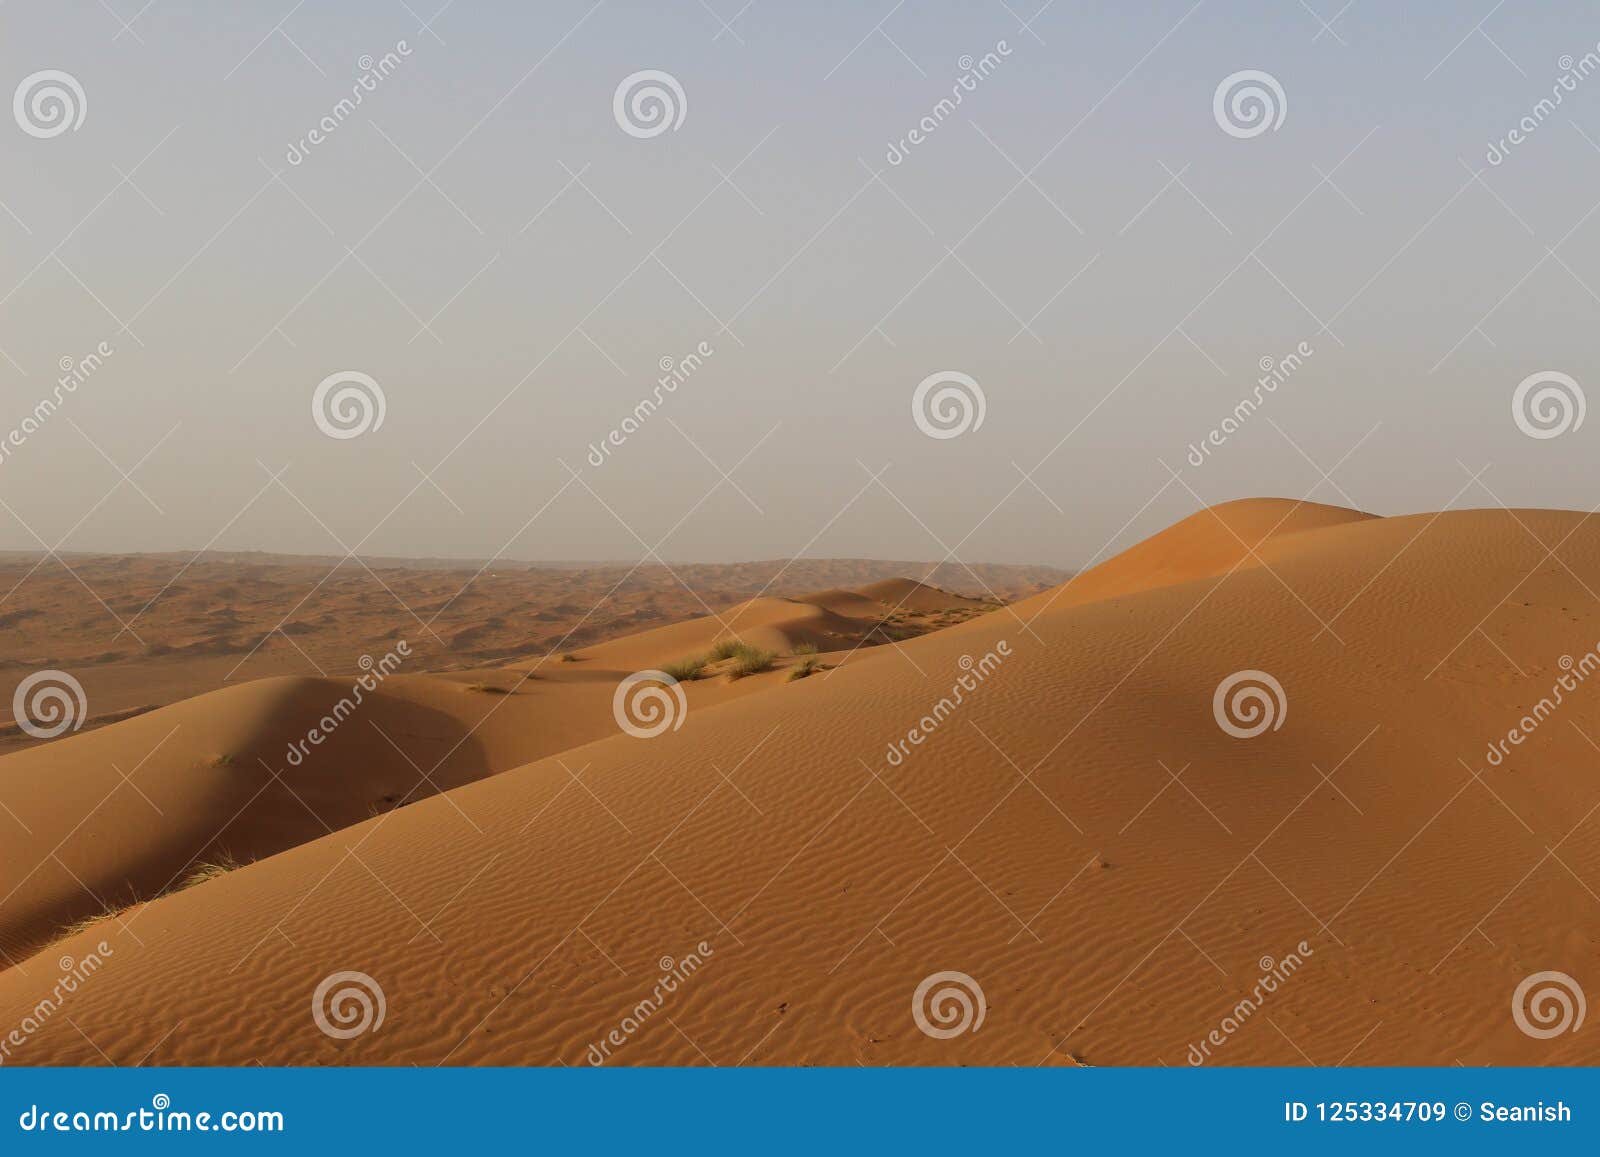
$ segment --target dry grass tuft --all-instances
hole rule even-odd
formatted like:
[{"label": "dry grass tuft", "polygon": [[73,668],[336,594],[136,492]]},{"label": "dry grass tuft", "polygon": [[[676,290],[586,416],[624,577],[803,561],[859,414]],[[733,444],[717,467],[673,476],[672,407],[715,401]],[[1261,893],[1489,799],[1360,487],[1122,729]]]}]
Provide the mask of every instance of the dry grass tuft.
[{"label": "dry grass tuft", "polygon": [[807,657],[799,664],[789,670],[787,681],[795,681],[806,678],[820,670],[824,669],[819,659],[812,657]]},{"label": "dry grass tuft", "polygon": [[692,681],[699,678],[707,664],[707,660],[703,658],[690,658],[666,665],[661,668],[662,672],[680,682]]},{"label": "dry grass tuft", "polygon": [[218,860],[198,863],[173,891],[180,891],[193,887],[233,871],[245,865],[224,852]]},{"label": "dry grass tuft", "polygon": [[733,661],[728,671],[729,679],[736,680],[772,669],[776,656],[776,652],[757,649],[741,643],[732,657]]},{"label": "dry grass tuft", "polygon": [[708,655],[708,662],[714,663],[724,661],[737,655],[742,650],[749,650],[748,646],[737,638],[731,637],[715,642]]}]

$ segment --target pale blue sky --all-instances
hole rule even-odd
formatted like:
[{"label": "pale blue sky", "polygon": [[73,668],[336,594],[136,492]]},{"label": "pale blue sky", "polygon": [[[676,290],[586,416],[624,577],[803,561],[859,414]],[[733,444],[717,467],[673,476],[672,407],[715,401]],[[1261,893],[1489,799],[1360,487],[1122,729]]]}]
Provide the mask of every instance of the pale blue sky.
[{"label": "pale blue sky", "polygon": [[[111,343],[106,363],[0,463],[0,548],[90,550],[261,549],[297,552],[572,558],[726,560],[809,554],[1081,564],[1210,502],[1254,494],[1306,495],[1390,514],[1458,505],[1590,506],[1598,418],[1555,439],[1526,438],[1512,419],[1511,393],[1528,374],[1557,369],[1591,389],[1600,298],[1600,75],[1581,80],[1497,166],[1484,157],[1600,38],[1600,15],[1582,4],[1467,4],[1289,3],[1000,3],[481,2],[237,3],[12,0],[0,10],[0,76],[8,93],[41,69],[71,73],[88,103],[82,127],[41,140],[6,120],[0,142],[0,439],[50,393],[59,362]],[[324,437],[309,410],[317,383],[344,369],[371,375],[387,400],[383,426],[350,440]],[[971,375],[987,398],[983,426],[947,440],[921,434],[909,409],[918,382],[945,369]],[[644,140],[622,131],[612,114],[618,82],[644,68],[670,72],[687,98],[682,127]],[[1271,73],[1287,101],[1280,127],[1242,140],[1213,118],[1218,83],[1246,68]],[[1283,357],[1305,340],[1314,354],[1198,468],[1185,455],[1252,390],[1262,357]],[[659,363],[705,341],[715,352],[597,469],[585,455],[653,390]],[[378,58],[405,40],[411,53],[298,165],[285,152],[352,90],[364,53]],[[1005,40],[1010,54],[897,166],[884,153],[952,90],[962,65]]]}]

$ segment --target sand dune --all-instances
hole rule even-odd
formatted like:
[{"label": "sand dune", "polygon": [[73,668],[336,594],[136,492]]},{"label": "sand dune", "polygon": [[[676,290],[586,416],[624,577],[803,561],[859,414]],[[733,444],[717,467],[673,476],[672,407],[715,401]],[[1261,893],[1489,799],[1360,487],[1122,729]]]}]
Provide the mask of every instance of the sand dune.
[{"label": "sand dune", "polygon": [[[0,674],[55,668],[69,670],[86,688],[94,727],[130,711],[168,704],[232,683],[271,676],[352,670],[361,654],[381,654],[403,638],[414,652],[407,671],[445,671],[526,662],[687,619],[757,596],[788,598],[827,587],[854,588],[906,574],[972,596],[1011,600],[1047,589],[1067,576],[1050,567],[900,563],[845,559],[805,559],[719,565],[533,565],[502,560],[491,565],[435,560],[310,558],[207,552],[197,557],[168,555],[49,557],[0,554]],[[32,743],[0,721],[0,754]]]},{"label": "sand dune", "polygon": [[1020,603],[1031,610],[1048,605],[1085,603],[1219,575],[1238,569],[1261,565],[1284,541],[1306,532],[1367,520],[1374,517],[1362,512],[1315,503],[1271,498],[1238,500],[1203,509],[1097,566],[1087,569],[1057,588]]},{"label": "sand dune", "polygon": [[[12,818],[23,832],[0,846],[0,876],[9,892],[0,901],[0,960],[21,958],[80,922],[109,914],[120,929],[138,920],[123,910],[169,891],[206,865],[245,864],[482,777],[616,733],[613,690],[628,674],[705,653],[718,638],[733,638],[788,657],[796,646],[815,645],[835,667],[859,648],[889,641],[880,629],[894,609],[888,597],[935,613],[979,614],[993,606],[907,580],[829,592],[845,613],[823,609],[812,600],[756,599],[718,613],[571,653],[572,663],[541,658],[525,664],[424,676],[393,673],[387,664],[354,679],[280,677],[259,680],[139,714],[140,718],[35,746],[0,764],[0,799],[13,798]],[[696,708],[758,690],[770,681],[755,677],[737,684],[723,679],[695,680],[691,701]],[[925,617],[908,612],[896,620],[896,639],[931,628]],[[48,794],[29,789],[42,782],[60,786]],[[387,655],[397,669],[408,653]]]},{"label": "sand dune", "polygon": [[997,604],[955,595],[914,580],[894,580],[853,589],[835,588],[789,599],[765,597],[742,602],[713,615],[633,635],[587,649],[582,654],[611,667],[634,669],[704,652],[720,639],[737,638],[753,646],[787,654],[798,646],[812,646],[823,652],[847,652],[863,646],[905,639],[960,622],[994,610]]},{"label": "sand dune", "polygon": [[[427,680],[396,681],[360,702],[360,716],[312,746],[306,735],[343,700],[353,703],[351,683],[332,679],[277,677],[218,691],[100,729],[18,753],[0,763],[0,791],[15,827],[0,845],[0,877],[7,893],[0,907],[0,949],[11,959],[46,942],[70,923],[152,897],[176,884],[202,864],[254,860],[371,816],[398,804],[489,773],[487,738],[474,733],[466,703],[443,710]],[[413,759],[430,771],[431,783],[412,766]]]},{"label": "sand dune", "polygon": [[[1593,1031],[1537,1039],[1519,1030],[1509,1007],[1519,982],[1543,970],[1594,978],[1600,936],[1600,685],[1594,586],[1600,585],[1600,521],[1560,511],[1475,511],[1393,518],[1265,500],[1203,511],[1050,593],[999,612],[877,648],[796,684],[776,672],[737,683],[690,684],[683,726],[643,740],[607,727],[519,765],[468,781],[142,906],[130,934],[101,923],[0,974],[0,1027],[27,1017],[63,955],[81,957],[103,938],[115,955],[12,1059],[23,1063],[586,1063],[687,1064],[1185,1064],[1202,1044],[1209,1064],[1568,1064],[1600,1061]],[[307,1008],[319,980],[346,969],[370,975],[386,995],[382,1029],[340,1040],[318,1031]],[[594,647],[569,677],[609,701],[615,658],[669,661],[718,637],[714,619]],[[985,995],[981,1028],[939,1040],[916,1027],[912,993],[935,972],[967,973]],[[828,591],[809,600],[757,599],[747,626],[788,642],[860,604]],[[162,725],[159,711],[0,762],[7,803],[27,780],[12,768],[57,752],[56,778],[83,773],[90,740]],[[1214,714],[1217,687],[1243,671],[1268,672],[1284,694],[1257,735],[1247,718]],[[1576,682],[1556,709],[1521,724],[1564,674]],[[483,727],[484,767],[515,745]],[[1494,760],[1487,751],[1519,725],[1527,736]],[[651,1006],[661,973],[684,979]]]}]

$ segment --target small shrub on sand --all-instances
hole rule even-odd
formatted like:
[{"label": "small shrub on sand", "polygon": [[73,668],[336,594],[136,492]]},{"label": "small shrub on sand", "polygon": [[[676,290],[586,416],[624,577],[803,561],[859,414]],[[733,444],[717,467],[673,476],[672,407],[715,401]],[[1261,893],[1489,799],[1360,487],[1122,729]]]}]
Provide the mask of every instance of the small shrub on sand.
[{"label": "small shrub on sand", "polygon": [[740,644],[740,648],[733,656],[733,662],[728,672],[730,679],[735,680],[769,670],[773,667],[776,656],[776,652],[761,650]]},{"label": "small shrub on sand", "polygon": [[814,657],[807,657],[801,663],[790,669],[786,681],[796,681],[807,677],[822,669],[821,661]]},{"label": "small shrub on sand", "polygon": [[182,890],[190,888],[240,868],[243,864],[224,853],[216,862],[200,862],[182,881],[175,890]]},{"label": "small shrub on sand", "polygon": [[578,657],[572,653],[569,652],[561,654],[560,661],[564,663],[572,663],[578,661]]},{"label": "small shrub on sand", "polygon": [[660,669],[670,677],[680,682],[692,681],[699,678],[708,661],[703,658],[690,658],[666,665]]},{"label": "small shrub on sand", "polygon": [[56,934],[57,940],[64,940],[108,921],[120,920],[123,915],[142,904],[189,888],[245,866],[226,853],[222,853],[215,862],[199,862],[191,872],[180,881],[155,896],[142,899],[131,893],[126,901],[109,904],[101,911],[74,921],[60,928]]},{"label": "small shrub on sand", "polygon": [[729,637],[718,641],[713,644],[708,656],[708,661],[713,663],[720,662],[735,656],[742,650],[748,650],[747,645],[737,638]]},{"label": "small shrub on sand", "polygon": [[468,690],[477,693],[500,695],[510,695],[514,693],[513,689],[499,685],[480,682],[468,685]]},{"label": "small shrub on sand", "polygon": [[806,656],[818,654],[818,649],[816,645],[812,643],[804,643],[794,646],[790,653],[795,656]]},{"label": "small shrub on sand", "polygon": [[918,632],[889,620],[883,620],[874,625],[867,633],[864,641],[869,645],[880,645],[903,641],[917,636]]}]

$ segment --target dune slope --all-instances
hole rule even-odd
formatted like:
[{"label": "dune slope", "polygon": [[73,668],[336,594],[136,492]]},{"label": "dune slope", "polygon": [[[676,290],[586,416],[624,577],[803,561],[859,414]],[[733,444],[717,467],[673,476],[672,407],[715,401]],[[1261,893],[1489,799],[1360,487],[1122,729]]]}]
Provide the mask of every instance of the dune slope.
[{"label": "dune slope", "polygon": [[[1562,512],[1473,512],[1386,519],[1334,514],[1249,552],[1188,569],[1152,553],[1142,576],[1127,553],[1106,598],[1038,600],[1029,635],[1006,613],[883,648],[821,676],[689,709],[683,727],[646,740],[614,734],[353,826],[144,907],[138,942],[92,929],[0,975],[0,1026],[23,1018],[52,978],[55,954],[82,955],[103,935],[115,956],[13,1059],[34,1064],[150,1060],[166,1063],[896,1063],[1151,1064],[1216,1063],[1596,1063],[1600,1042],[1592,1031],[1538,1039],[1519,1030],[1509,1007],[1518,984],[1537,971],[1593,978],[1599,934],[1600,683],[1576,678],[1599,664],[1600,521]],[[379,1030],[339,1040],[319,1030],[308,1006],[319,981],[338,971],[364,972],[385,993],[386,1017]],[[912,997],[926,977],[957,971],[983,992],[982,1026],[943,1040],[919,1030]],[[1213,696],[1239,672],[1267,672],[1282,690],[1264,727],[1237,711],[1220,727]],[[1569,669],[1576,686],[1499,760],[1487,755]]]},{"label": "dune slope", "polygon": [[1112,598],[1261,565],[1288,539],[1303,533],[1368,520],[1375,516],[1358,511],[1316,503],[1273,498],[1237,500],[1205,508],[1098,565],[1081,572],[1061,586],[1015,604],[1023,615],[1046,606],[1072,605]]},{"label": "dune slope", "polygon": [[[543,659],[510,668],[469,670],[439,676],[365,675],[365,686],[332,678],[278,677],[253,681],[18,752],[0,763],[0,797],[16,830],[0,847],[0,965],[26,955],[81,921],[109,915],[121,931],[140,919],[122,909],[153,899],[208,865],[248,863],[448,789],[616,732],[612,692],[631,673],[706,652],[716,639],[735,637],[784,655],[802,643],[845,653],[887,639],[877,633],[895,598],[935,617],[905,619],[906,630],[931,629],[942,614],[986,610],[988,605],[906,579],[831,591],[825,600],[762,598],[734,605],[716,616],[678,623],[584,650],[570,663]],[[738,682],[708,678],[686,687],[686,700],[699,707],[758,691],[775,680],[769,676]],[[851,657],[843,653],[828,658],[830,667]]]}]

